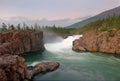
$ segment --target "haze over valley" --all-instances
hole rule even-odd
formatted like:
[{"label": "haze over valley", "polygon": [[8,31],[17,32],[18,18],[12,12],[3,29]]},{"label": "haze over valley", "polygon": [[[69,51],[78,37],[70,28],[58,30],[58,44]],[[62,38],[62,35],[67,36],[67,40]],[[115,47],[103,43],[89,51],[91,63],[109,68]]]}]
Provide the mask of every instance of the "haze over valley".
[{"label": "haze over valley", "polygon": [[[14,1],[2,0],[0,2],[0,23],[13,24],[23,23],[24,22],[29,25],[34,25],[32,24],[36,23],[42,26],[43,25],[51,25],[62,26],[64,27],[69,26],[77,22],[79,22],[86,19],[96,15],[110,9],[112,9],[120,5],[120,1],[118,0],[104,0],[98,1],[100,0],[93,0],[90,4],[89,0],[78,0],[72,1],[74,0],[57,1],[56,0],[48,1],[47,0],[41,1],[38,0],[34,1],[24,0],[20,1],[12,0]],[[24,4],[27,3],[29,4]],[[56,4],[53,4],[54,3]]]}]

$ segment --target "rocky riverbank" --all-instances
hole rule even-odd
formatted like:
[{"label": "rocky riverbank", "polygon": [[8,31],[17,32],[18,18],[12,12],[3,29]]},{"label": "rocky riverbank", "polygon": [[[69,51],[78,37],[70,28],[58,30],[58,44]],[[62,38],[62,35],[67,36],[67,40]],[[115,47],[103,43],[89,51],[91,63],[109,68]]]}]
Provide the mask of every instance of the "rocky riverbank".
[{"label": "rocky riverbank", "polygon": [[42,74],[43,73],[50,72],[56,70],[59,66],[60,64],[57,62],[42,62],[44,63],[40,63],[36,65],[33,67],[34,66],[29,66],[30,69],[27,70],[27,77],[26,75],[27,80],[31,80],[34,76],[41,73]]},{"label": "rocky riverbank", "polygon": [[6,55],[8,54],[1,56],[0,59],[0,81],[22,81],[26,80],[27,81],[31,80],[34,76],[40,73],[44,73],[56,70],[59,66],[59,63],[55,62],[48,62],[40,63],[35,66],[31,69],[27,69],[27,63],[26,65],[25,60],[24,58],[17,55]]},{"label": "rocky riverbank", "polygon": [[39,32],[25,31],[12,31],[10,32],[0,33],[0,81],[18,81],[31,80],[36,74],[49,72],[54,70],[58,68],[59,67],[59,63],[55,62],[47,62],[38,64],[31,69],[28,69],[27,67],[27,63],[26,65],[25,60],[24,58],[19,56],[20,55],[24,53],[37,52],[43,52],[45,50],[43,42],[43,32]]},{"label": "rocky riverbank", "polygon": [[108,53],[115,54],[120,54],[120,31],[112,32],[104,31],[100,32],[90,31],[83,34],[83,38],[82,36],[80,39],[78,39],[73,42],[73,50],[78,51],[83,51],[98,52]]}]

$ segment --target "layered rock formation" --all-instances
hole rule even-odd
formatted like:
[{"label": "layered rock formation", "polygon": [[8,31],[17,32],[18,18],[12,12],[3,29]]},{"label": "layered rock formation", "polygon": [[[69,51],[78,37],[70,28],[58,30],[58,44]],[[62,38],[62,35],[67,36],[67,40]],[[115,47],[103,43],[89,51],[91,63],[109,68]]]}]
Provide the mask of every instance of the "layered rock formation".
[{"label": "layered rock formation", "polygon": [[4,33],[0,33],[0,55],[7,54],[11,54],[18,55],[23,53],[36,52],[43,52],[45,48],[44,49],[43,40],[43,32],[38,32],[24,31],[17,31],[15,32],[10,32]]},{"label": "layered rock formation", "polygon": [[82,35],[84,36],[82,37],[81,38],[74,41],[73,44],[73,50],[78,51],[85,51],[98,52],[109,53],[116,54],[120,54],[120,31],[114,32],[114,33],[106,31],[102,32],[99,32],[92,31],[88,32]]}]

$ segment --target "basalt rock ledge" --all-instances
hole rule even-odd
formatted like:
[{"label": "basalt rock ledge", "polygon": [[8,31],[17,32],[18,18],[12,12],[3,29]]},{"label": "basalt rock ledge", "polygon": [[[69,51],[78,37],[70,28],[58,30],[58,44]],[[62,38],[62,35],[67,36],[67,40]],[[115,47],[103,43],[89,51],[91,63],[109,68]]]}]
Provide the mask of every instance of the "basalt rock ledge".
[{"label": "basalt rock ledge", "polygon": [[86,51],[95,52],[99,52],[111,54],[118,54],[116,55],[120,54],[120,31],[114,32],[103,31],[101,32],[90,31],[85,33],[84,32],[83,37],[80,38],[75,40],[73,43],[73,48],[71,48],[75,51]]},{"label": "basalt rock ledge", "polygon": [[43,42],[43,32],[39,32],[25,31],[13,31],[15,32],[11,31],[13,32],[0,33],[0,55],[8,54],[17,55],[25,53],[34,52],[43,52],[45,50]]}]

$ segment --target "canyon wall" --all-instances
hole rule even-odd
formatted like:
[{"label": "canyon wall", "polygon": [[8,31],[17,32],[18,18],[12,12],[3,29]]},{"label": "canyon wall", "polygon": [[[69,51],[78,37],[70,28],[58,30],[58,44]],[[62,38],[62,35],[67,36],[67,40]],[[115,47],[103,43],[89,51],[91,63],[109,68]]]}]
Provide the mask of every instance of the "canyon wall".
[{"label": "canyon wall", "polygon": [[17,32],[12,32],[0,33],[0,55],[9,54],[13,55],[17,55],[25,53],[34,52],[43,52],[45,50],[43,42],[43,32],[39,32],[25,31],[15,31]]},{"label": "canyon wall", "polygon": [[[28,75],[27,65],[24,58],[17,55],[19,55],[24,53],[35,52],[43,52],[45,50],[43,42],[43,32],[39,32],[27,31],[10,31],[8,32],[0,33],[0,81],[24,81],[22,80],[26,79],[27,73]],[[32,75],[31,77],[33,77]]]},{"label": "canyon wall", "polygon": [[83,51],[98,52],[108,53],[115,54],[120,54],[120,31],[112,32],[104,31],[100,32],[91,31],[84,33],[82,38],[81,36],[81,38],[74,41],[73,43],[73,47],[72,49],[76,51]]}]

